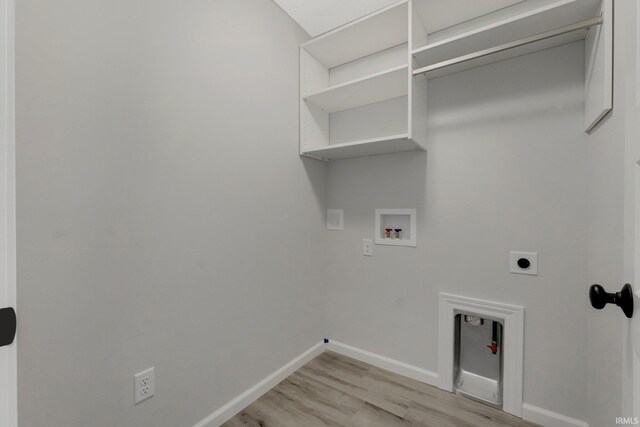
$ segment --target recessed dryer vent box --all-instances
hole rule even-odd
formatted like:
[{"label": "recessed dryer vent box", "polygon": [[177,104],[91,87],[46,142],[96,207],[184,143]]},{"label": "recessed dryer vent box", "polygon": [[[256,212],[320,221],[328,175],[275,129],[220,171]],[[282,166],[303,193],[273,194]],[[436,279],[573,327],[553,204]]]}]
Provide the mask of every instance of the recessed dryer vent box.
[{"label": "recessed dryer vent box", "polygon": [[416,236],[417,232],[416,225],[416,209],[375,209],[375,243],[383,245],[405,246],[416,247]]}]

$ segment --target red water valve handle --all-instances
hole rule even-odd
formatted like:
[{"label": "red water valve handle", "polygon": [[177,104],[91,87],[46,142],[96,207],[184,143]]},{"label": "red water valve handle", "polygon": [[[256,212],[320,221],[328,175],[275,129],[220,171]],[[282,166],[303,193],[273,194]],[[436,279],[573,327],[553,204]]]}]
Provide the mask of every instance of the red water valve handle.
[{"label": "red water valve handle", "polygon": [[487,348],[489,348],[495,356],[496,352],[497,354],[497,350],[498,348],[497,343],[493,342],[491,345],[487,345]]}]

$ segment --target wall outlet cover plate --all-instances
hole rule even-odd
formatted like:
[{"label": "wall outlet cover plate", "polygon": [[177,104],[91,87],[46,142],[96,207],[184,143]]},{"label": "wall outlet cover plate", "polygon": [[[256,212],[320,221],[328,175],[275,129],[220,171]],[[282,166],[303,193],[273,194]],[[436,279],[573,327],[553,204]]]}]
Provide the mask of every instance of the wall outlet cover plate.
[{"label": "wall outlet cover plate", "polygon": [[155,368],[153,367],[134,375],[134,399],[136,405],[152,397],[155,393]]},{"label": "wall outlet cover plate", "polygon": [[365,256],[369,256],[369,257],[373,256],[373,241],[370,239],[363,239],[363,255]]}]

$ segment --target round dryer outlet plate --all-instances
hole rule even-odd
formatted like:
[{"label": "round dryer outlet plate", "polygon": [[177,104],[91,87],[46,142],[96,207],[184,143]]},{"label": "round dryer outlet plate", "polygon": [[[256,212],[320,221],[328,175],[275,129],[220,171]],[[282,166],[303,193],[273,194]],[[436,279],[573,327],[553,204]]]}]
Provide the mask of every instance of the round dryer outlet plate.
[{"label": "round dryer outlet plate", "polygon": [[511,251],[510,254],[510,272],[514,274],[533,275],[538,276],[538,256],[537,252],[523,252]]}]

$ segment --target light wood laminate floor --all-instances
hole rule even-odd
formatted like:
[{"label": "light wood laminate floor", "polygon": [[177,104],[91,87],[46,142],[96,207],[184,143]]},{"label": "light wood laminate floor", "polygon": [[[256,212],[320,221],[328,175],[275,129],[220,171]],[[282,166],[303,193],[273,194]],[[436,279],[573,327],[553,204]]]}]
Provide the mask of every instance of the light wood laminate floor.
[{"label": "light wood laminate floor", "polygon": [[225,427],[251,426],[260,427],[373,426],[390,427],[401,426],[462,427],[536,426],[500,411],[422,383],[331,352],[325,352],[294,373],[222,426]]}]

